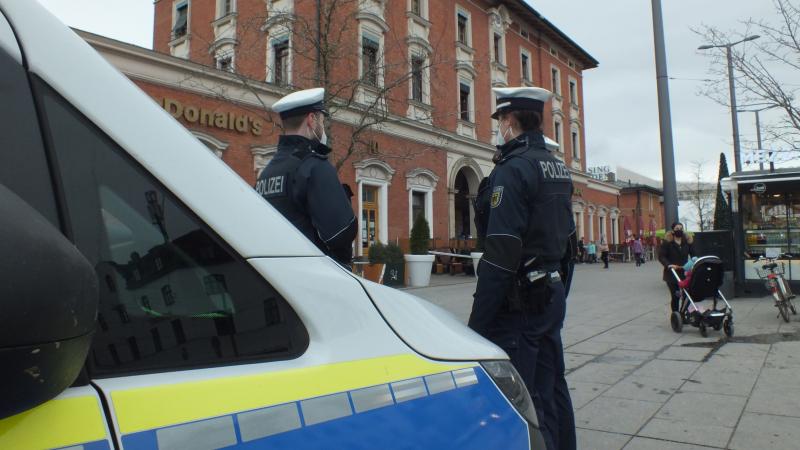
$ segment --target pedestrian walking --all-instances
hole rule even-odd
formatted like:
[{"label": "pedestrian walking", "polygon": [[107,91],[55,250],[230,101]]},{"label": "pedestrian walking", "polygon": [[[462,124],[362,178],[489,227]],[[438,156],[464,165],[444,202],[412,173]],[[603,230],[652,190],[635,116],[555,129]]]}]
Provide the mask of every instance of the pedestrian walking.
[{"label": "pedestrian walking", "polygon": [[633,251],[636,264],[637,268],[641,266],[643,262],[643,245],[640,236],[636,235],[632,243]]},{"label": "pedestrian walking", "polygon": [[588,246],[588,262],[593,264],[597,262],[597,247],[594,241],[590,241],[589,245]]},{"label": "pedestrian walking", "polygon": [[664,266],[662,278],[667,285],[671,299],[671,309],[673,312],[678,310],[679,306],[679,293],[678,282],[673,275],[670,269],[674,269],[680,273],[691,256],[695,256],[693,245],[691,237],[685,235],[683,224],[676,222],[672,224],[671,231],[666,233],[664,241],[659,249],[659,262]]},{"label": "pedestrian walking", "polygon": [[584,240],[582,236],[578,241],[577,245],[578,247],[578,262],[583,263],[585,259],[586,247],[585,249]]},{"label": "pedestrian walking", "polygon": [[570,236],[574,231],[571,198],[573,188],[570,171],[566,165],[547,151],[541,129],[544,104],[549,101],[553,94],[542,88],[522,87],[518,88],[494,88],[498,107],[492,118],[498,120],[498,152],[495,167],[482,191],[478,193],[478,211],[485,212],[475,219],[482,224],[476,228],[485,232],[485,252],[478,269],[478,280],[469,322],[470,327],[505,350],[531,393],[542,433],[549,449],[574,449],[576,445],[574,417],[566,381],[561,330],[566,311],[565,290],[558,268],[569,251]]},{"label": "pedestrian walking", "polygon": [[281,118],[284,134],[280,136],[276,154],[260,175],[256,184],[256,191],[260,194],[323,252],[349,269],[352,259],[352,243],[357,233],[357,225],[348,194],[338,178],[337,171],[328,160],[331,149],[327,144],[324,120],[328,114],[323,103],[325,89],[317,88],[295,92],[284,97],[275,103],[272,108]]},{"label": "pedestrian walking", "polygon": [[604,265],[604,269],[608,269],[609,267],[609,247],[605,241],[604,237],[600,242],[599,250],[601,254],[601,260],[603,261]]}]

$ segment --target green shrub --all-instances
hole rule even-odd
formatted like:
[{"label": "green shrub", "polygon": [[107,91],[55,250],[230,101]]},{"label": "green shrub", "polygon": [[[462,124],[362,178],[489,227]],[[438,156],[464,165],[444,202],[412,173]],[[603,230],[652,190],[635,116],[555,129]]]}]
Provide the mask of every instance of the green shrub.
[{"label": "green shrub", "polygon": [[430,230],[428,222],[421,213],[415,220],[411,231],[410,240],[410,252],[414,255],[426,255],[428,254],[430,239]]},{"label": "green shrub", "polygon": [[405,264],[404,255],[402,250],[399,246],[395,244],[390,243],[384,246],[384,259],[386,264]]},{"label": "green shrub", "polygon": [[377,242],[369,247],[368,253],[368,257],[370,264],[380,264],[384,263],[386,250],[386,246],[379,242]]}]

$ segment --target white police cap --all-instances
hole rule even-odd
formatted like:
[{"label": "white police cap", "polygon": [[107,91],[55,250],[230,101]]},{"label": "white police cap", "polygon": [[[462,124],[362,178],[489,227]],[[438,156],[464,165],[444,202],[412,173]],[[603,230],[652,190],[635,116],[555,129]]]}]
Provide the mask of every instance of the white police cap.
[{"label": "white police cap", "polygon": [[552,97],[552,93],[545,89],[537,87],[511,87],[507,88],[492,88],[497,100],[497,108],[495,112],[491,117],[496,120],[499,115],[507,112],[519,110],[532,110],[541,113],[543,113],[544,103]]},{"label": "white police cap", "polygon": [[560,147],[559,143],[551,139],[544,135],[544,139],[545,147],[548,151],[553,152],[558,151]]},{"label": "white police cap", "polygon": [[272,105],[272,110],[280,115],[281,119],[285,119],[289,117],[305,114],[316,111],[321,112],[326,115],[328,115],[324,104],[325,88],[313,88],[311,89],[303,90],[292,93],[280,99]]}]

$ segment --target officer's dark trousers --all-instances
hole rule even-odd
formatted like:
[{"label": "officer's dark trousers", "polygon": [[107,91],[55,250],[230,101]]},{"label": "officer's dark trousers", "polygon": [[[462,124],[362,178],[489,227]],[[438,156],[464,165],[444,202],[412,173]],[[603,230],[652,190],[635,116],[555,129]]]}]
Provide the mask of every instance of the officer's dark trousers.
[{"label": "officer's dark trousers", "polygon": [[551,284],[550,293],[552,301],[539,315],[528,312],[501,312],[490,329],[490,338],[507,352],[513,364],[523,379],[533,399],[543,437],[549,449],[575,449],[576,445],[574,415],[566,381],[561,333],[566,310],[563,284],[559,282]]}]

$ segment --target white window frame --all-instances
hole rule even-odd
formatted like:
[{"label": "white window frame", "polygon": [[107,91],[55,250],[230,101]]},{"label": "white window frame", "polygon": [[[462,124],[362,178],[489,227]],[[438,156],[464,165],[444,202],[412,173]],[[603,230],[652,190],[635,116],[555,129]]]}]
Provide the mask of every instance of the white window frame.
[{"label": "white window frame", "polygon": [[[428,20],[429,14],[428,4],[428,0],[420,0],[420,10],[419,17],[424,18],[422,19]],[[407,11],[413,14],[412,9],[412,0],[408,0],[407,5]]]},{"label": "white window frame", "polygon": [[559,148],[563,151],[564,144],[563,143],[563,122],[557,118],[553,119],[554,140],[559,144]]},{"label": "white window frame", "polygon": [[[492,28],[490,34],[490,49],[492,58],[492,62],[505,66],[506,64],[505,37],[506,34],[495,28]],[[498,55],[495,54],[495,49],[494,40],[495,36],[499,37],[499,45],[498,45],[500,54]]]},{"label": "white window frame", "polygon": [[[420,102],[426,105],[431,105],[430,67],[430,55],[425,51],[412,48],[409,54],[409,74],[411,75],[409,78],[409,99],[416,102]],[[421,100],[414,99],[413,92],[413,61],[415,58],[423,60],[421,94]]]},{"label": "white window frame", "polygon": [[572,126],[570,129],[570,142],[572,150],[572,161],[581,161],[581,151],[580,153],[581,145],[581,140],[580,131],[577,126]]},{"label": "white window frame", "polygon": [[[553,92],[556,96],[561,97],[563,92],[561,88],[561,70],[555,65],[551,65],[550,69],[551,87]],[[556,79],[554,84],[553,82],[553,71],[557,72],[556,73]]]},{"label": "white window frame", "polygon": [[[530,51],[524,48],[520,48],[520,64],[521,68],[520,77],[523,82],[528,82],[533,83],[533,72],[532,55]],[[529,78],[524,78],[524,71],[525,67],[523,67],[522,60],[523,55],[527,57],[527,69]]]},{"label": "white window frame", "polygon": [[[191,0],[174,0],[172,7],[172,15],[170,33],[170,41],[172,41],[189,37],[191,29],[190,30],[191,20]],[[182,5],[186,5],[187,16],[186,31],[182,36],[177,37],[173,35],[178,16],[177,11],[179,7],[184,6]]]},{"label": "white window frame", "polygon": [[228,15],[233,14],[237,12],[237,0],[230,0],[231,4],[231,10],[225,14],[223,11],[223,6],[226,0],[217,0],[216,17],[218,19],[222,18]]},{"label": "white window frame", "polygon": [[[356,169],[357,196],[357,214],[358,228],[356,242],[356,254],[360,256],[363,255],[363,249],[361,245],[362,239],[361,231],[362,227],[363,205],[363,186],[370,186],[378,188],[379,216],[379,233],[378,240],[384,244],[388,243],[388,226],[389,222],[388,191],[395,170],[389,166],[386,162],[374,159],[369,159],[353,164]],[[363,170],[371,166],[378,166],[386,175],[386,179],[373,178],[366,175],[367,171]]]},{"label": "white window frame", "polygon": [[[414,222],[413,211],[413,193],[425,193],[425,217],[429,225],[430,236],[434,237],[433,230],[434,207],[433,200],[433,194],[436,189],[438,181],[438,176],[428,169],[421,168],[410,171],[407,175],[408,205],[409,234]],[[414,180],[421,176],[429,179],[431,184],[430,186],[421,185]]]},{"label": "white window frame", "polygon": [[[469,79],[459,76],[457,86],[457,102],[458,120],[472,124],[474,124],[475,116],[475,84],[473,79]],[[468,86],[470,90],[468,101],[468,119],[466,120],[461,117],[461,85],[464,84]]]},{"label": "white window frame", "polygon": [[[465,8],[461,7],[460,5],[456,5],[455,12],[455,24],[456,42],[460,43],[468,47],[472,48],[472,20],[470,12]],[[467,19],[466,28],[466,43],[459,41],[458,18],[459,14],[463,16]]]},{"label": "white window frame", "polygon": [[[570,97],[570,103],[575,106],[579,106],[578,95],[578,90],[579,92],[577,80],[574,77],[570,76],[568,78],[568,84],[570,92],[569,91]],[[574,96],[572,90],[572,86],[574,86]]]},{"label": "white window frame", "polygon": [[[362,80],[362,86],[377,88],[383,88],[384,84],[384,33],[367,26],[362,23],[360,27],[359,35],[358,56],[358,62],[359,80]],[[364,73],[363,43],[365,38],[378,44],[378,49],[376,57],[377,72],[376,77],[376,84],[374,87],[366,83],[363,83]]]},{"label": "white window frame", "polygon": [[288,55],[286,81],[285,86],[291,86],[293,81],[293,51],[292,33],[283,33],[270,38],[268,44],[268,61],[267,82],[274,84],[276,83],[277,61],[275,49],[275,45],[279,43],[286,42],[288,43]]}]

